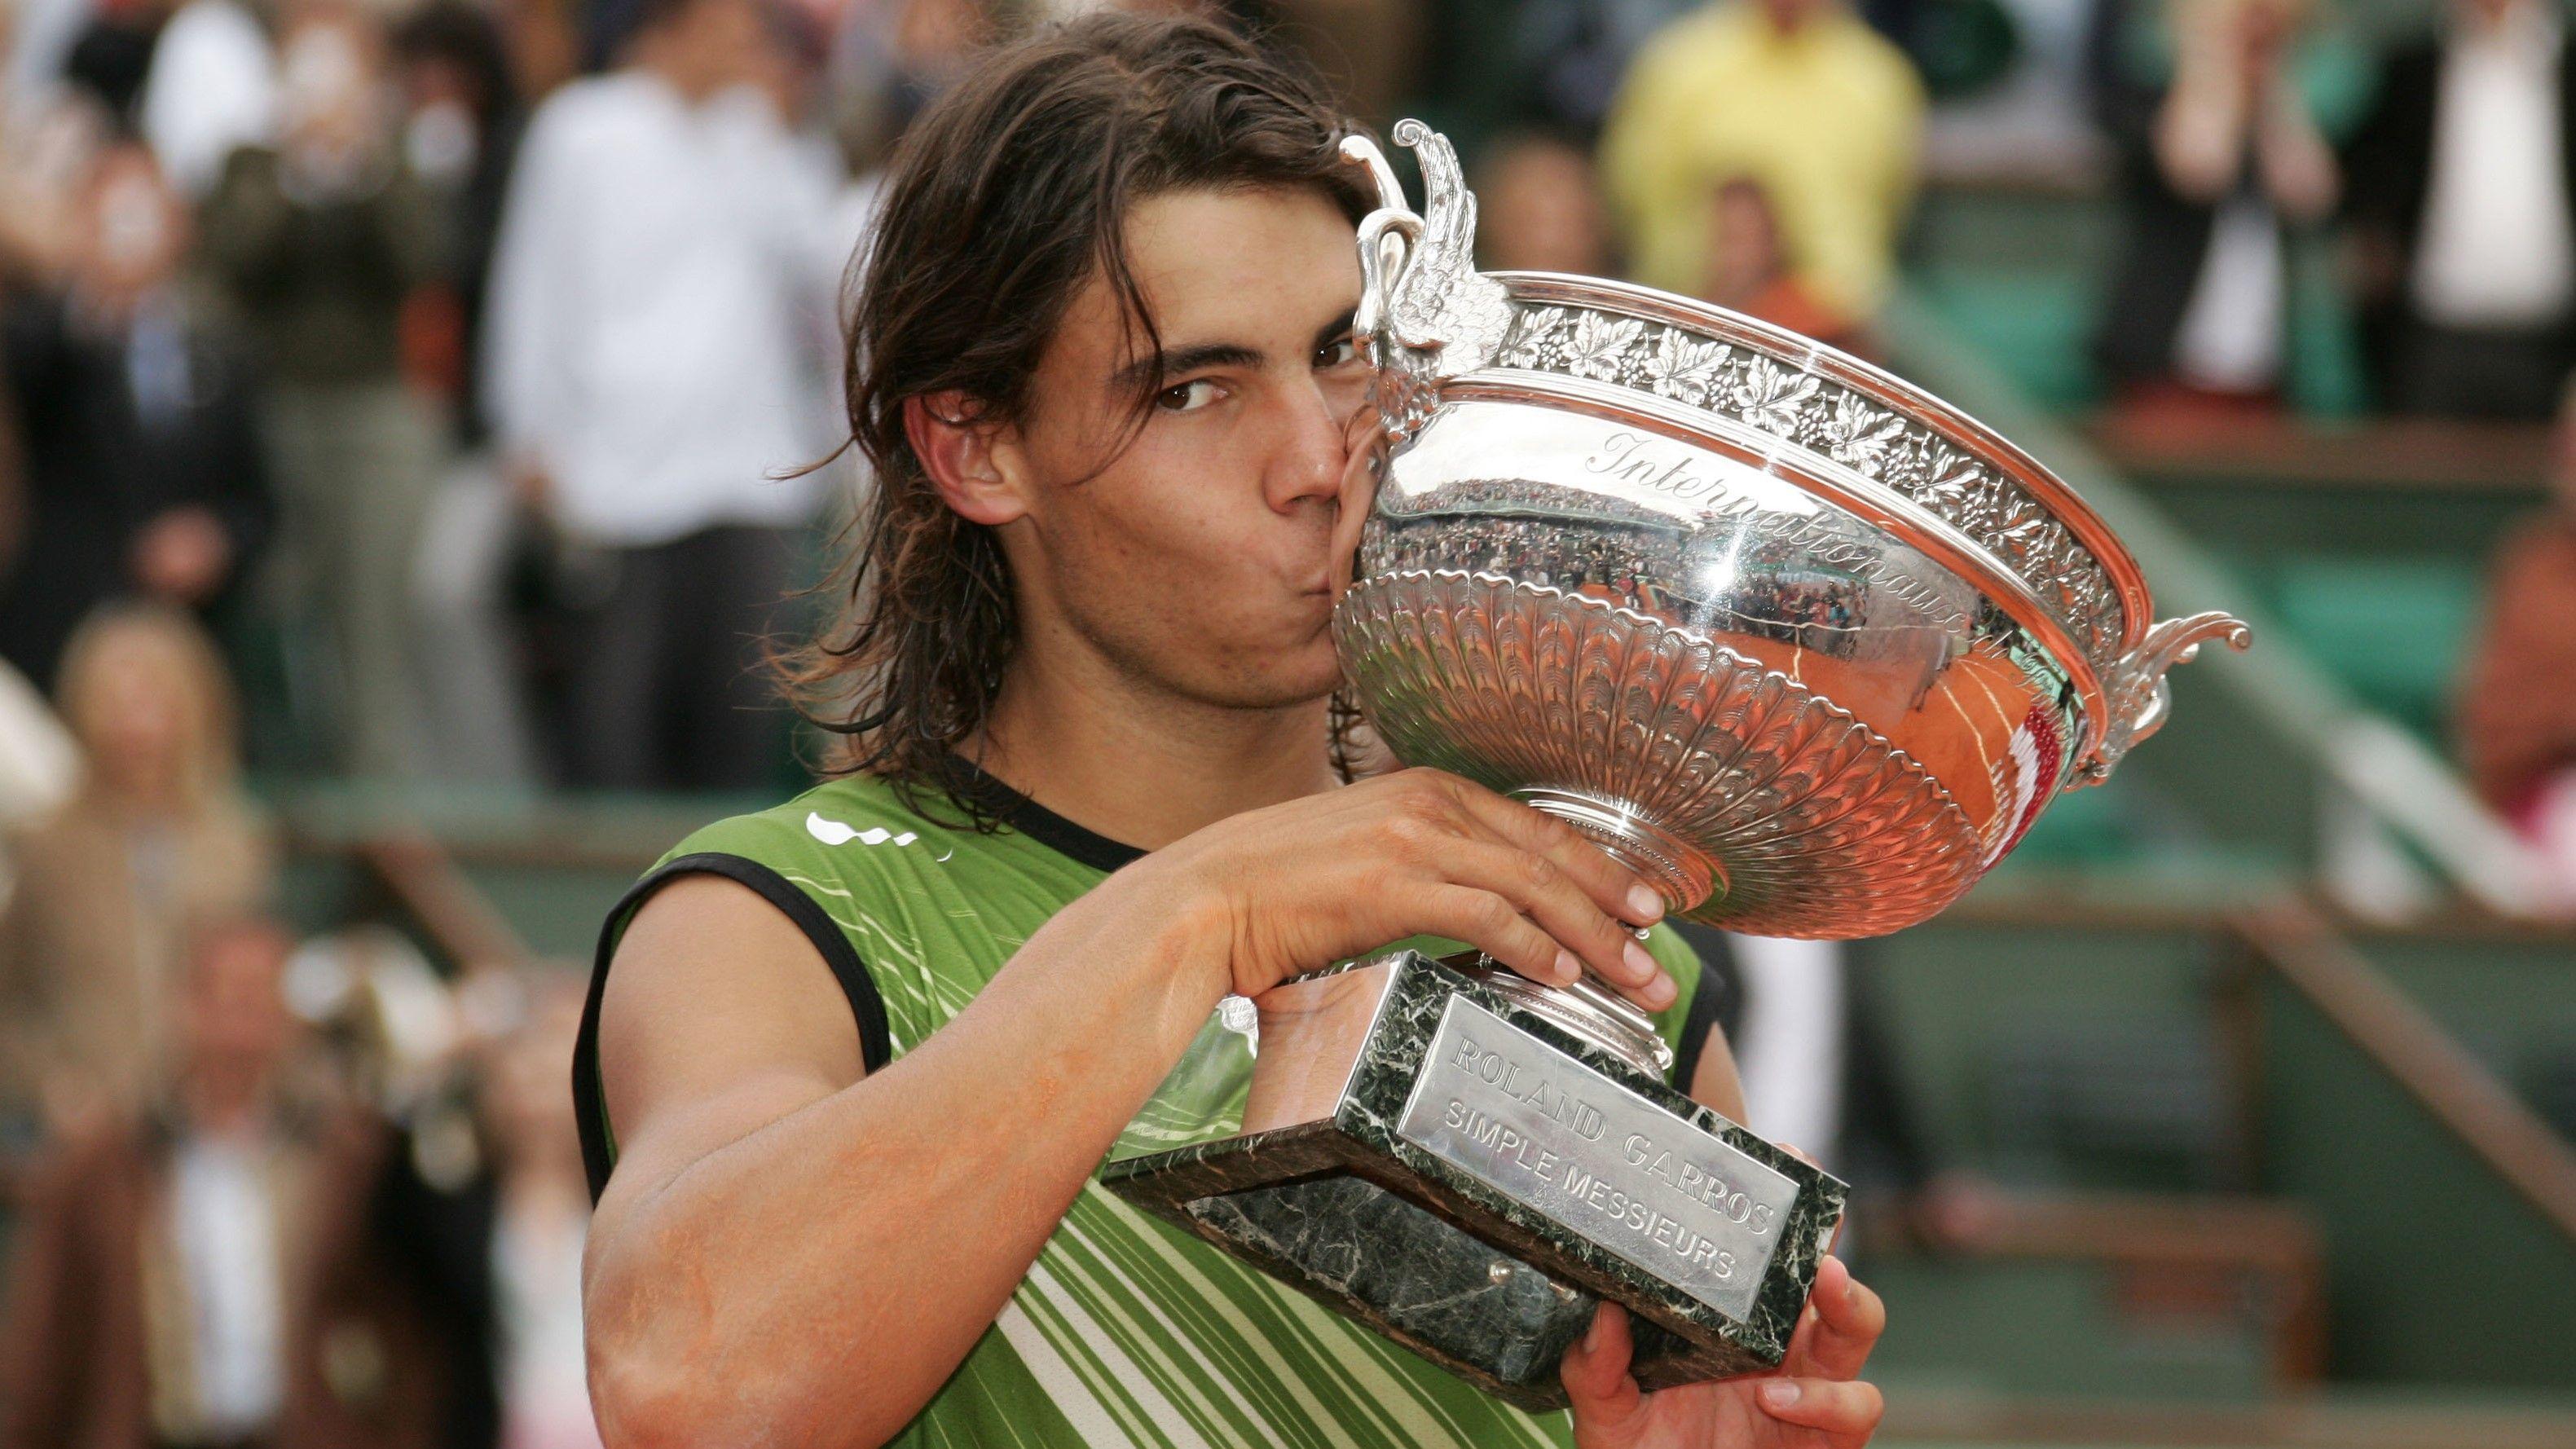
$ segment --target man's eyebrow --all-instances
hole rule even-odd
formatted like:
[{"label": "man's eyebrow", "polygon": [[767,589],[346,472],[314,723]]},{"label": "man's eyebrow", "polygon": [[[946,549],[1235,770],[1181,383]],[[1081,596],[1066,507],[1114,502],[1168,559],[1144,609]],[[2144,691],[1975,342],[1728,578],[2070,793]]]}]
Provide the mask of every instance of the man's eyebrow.
[{"label": "man's eyebrow", "polygon": [[1317,332],[1313,350],[1319,352],[1353,330],[1356,318],[1356,308],[1347,309]]},{"label": "man's eyebrow", "polygon": [[[1215,367],[1261,368],[1267,360],[1262,350],[1242,343],[1212,342],[1165,349],[1150,357],[1139,359],[1118,369],[1111,381],[1120,392],[1139,392],[1158,378],[1171,378]],[[1356,308],[1346,310],[1317,331],[1311,351],[1320,351],[1349,333],[1355,324]]]},{"label": "man's eyebrow", "polygon": [[1113,384],[1122,392],[1139,392],[1159,378],[1169,378],[1213,367],[1259,368],[1265,360],[1261,350],[1239,343],[1218,342],[1164,349],[1153,355],[1130,362],[1113,375]]}]

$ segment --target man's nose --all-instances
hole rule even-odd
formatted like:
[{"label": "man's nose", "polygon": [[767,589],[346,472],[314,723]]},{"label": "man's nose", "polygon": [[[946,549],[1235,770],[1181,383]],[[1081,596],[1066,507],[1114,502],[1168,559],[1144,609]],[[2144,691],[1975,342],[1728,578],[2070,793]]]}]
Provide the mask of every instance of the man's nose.
[{"label": "man's nose", "polygon": [[1268,503],[1285,514],[1309,499],[1338,499],[1347,455],[1346,424],[1351,408],[1318,380],[1291,389],[1281,406],[1278,438],[1264,484]]}]

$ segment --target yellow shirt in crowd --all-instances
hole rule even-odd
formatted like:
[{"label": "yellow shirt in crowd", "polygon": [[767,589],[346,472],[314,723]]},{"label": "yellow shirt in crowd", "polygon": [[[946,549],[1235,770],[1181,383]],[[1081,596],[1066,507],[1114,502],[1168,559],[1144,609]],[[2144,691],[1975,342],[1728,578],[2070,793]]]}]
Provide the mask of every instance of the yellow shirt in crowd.
[{"label": "yellow shirt in crowd", "polygon": [[1771,199],[1789,266],[1815,301],[1852,319],[1866,319],[1889,287],[1896,238],[1912,196],[1926,100],[1920,81],[1904,54],[1839,4],[1820,4],[1796,30],[1783,33],[1753,4],[1723,2],[1676,21],[1641,50],[1606,126],[1601,157],[1604,182],[1628,239],[1633,273],[1645,284],[1695,294],[1706,276],[1708,226],[1716,187],[1741,177],[1761,183]]}]

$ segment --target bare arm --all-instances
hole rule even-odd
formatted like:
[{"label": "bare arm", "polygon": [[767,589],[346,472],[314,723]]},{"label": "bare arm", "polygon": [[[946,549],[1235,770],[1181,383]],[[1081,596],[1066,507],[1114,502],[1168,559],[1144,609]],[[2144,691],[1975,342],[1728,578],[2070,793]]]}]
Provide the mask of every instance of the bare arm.
[{"label": "bare arm", "polygon": [[1579,959],[1659,1009],[1673,992],[1621,925],[1657,914],[1629,898],[1635,883],[1562,825],[1448,777],[1414,771],[1223,822],[1119,872],[1037,931],[968,1008],[885,1070],[863,1079],[856,1030],[812,946],[775,909],[730,881],[677,881],[643,907],[618,948],[603,1005],[599,1052],[621,1156],[592,1229],[585,1298],[594,1392],[608,1444],[880,1444],[918,1413],[990,1324],[1091,1172],[1227,991],[1257,992],[1288,974],[1418,933],[1465,939],[1533,978],[1564,982]]}]

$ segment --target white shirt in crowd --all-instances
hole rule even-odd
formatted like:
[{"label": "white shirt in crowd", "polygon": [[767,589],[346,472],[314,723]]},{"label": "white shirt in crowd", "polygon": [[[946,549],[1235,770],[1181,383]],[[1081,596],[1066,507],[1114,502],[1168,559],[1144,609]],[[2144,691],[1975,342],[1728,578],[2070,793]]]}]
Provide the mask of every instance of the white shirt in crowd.
[{"label": "white shirt in crowd", "polygon": [[140,130],[169,180],[185,196],[202,199],[213,190],[229,157],[239,146],[272,143],[278,132],[280,94],[275,55],[266,31],[248,9],[234,0],[190,0],[173,13],[160,31],[139,103]]},{"label": "white shirt in crowd", "polygon": [[204,1427],[218,1437],[252,1437],[270,1430],[282,1404],[284,1310],[277,1206],[269,1186],[264,1142],[190,1136],[177,1150],[171,1181],[170,1215],[189,1309],[196,1399]]},{"label": "white shirt in crowd", "polygon": [[1842,949],[1837,943],[1730,935],[1728,941],[1743,983],[1744,1009],[1733,1046],[1743,1089],[1749,1128],[1773,1141],[1794,1145],[1831,1168],[1836,1164],[1843,1111],[1845,976]]},{"label": "white shirt in crowd", "polygon": [[826,393],[836,347],[835,297],[850,243],[834,233],[837,170],[827,149],[790,134],[766,98],[746,87],[692,105],[659,77],[634,69],[567,85],[538,111],[517,160],[498,245],[488,309],[487,404],[506,454],[535,462],[549,478],[555,521],[577,540],[615,547],[652,547],[721,524],[794,526],[813,515],[817,480],[778,476],[821,459],[835,440]]},{"label": "white shirt in crowd", "polygon": [[555,1215],[505,1209],[496,1224],[491,1259],[501,1333],[499,1375],[503,1414],[500,1449],[600,1449],[588,1393],[581,1313],[581,1265],[586,1221],[578,1214]]},{"label": "white shirt in crowd", "polygon": [[2268,202],[2250,191],[2240,190],[2218,207],[2201,267],[2174,340],[2174,365],[2177,376],[2192,386],[2218,392],[2258,393],[2279,381],[2283,363],[2287,280],[2279,219]]},{"label": "white shirt in crowd", "polygon": [[2456,24],[2446,42],[2439,82],[2427,203],[2411,281],[2417,309],[2429,322],[2459,328],[2515,329],[2549,325],[2561,318],[2576,295],[2576,247],[2565,180],[2558,68],[2564,30],[2553,5],[2524,1],[2490,25]]}]

